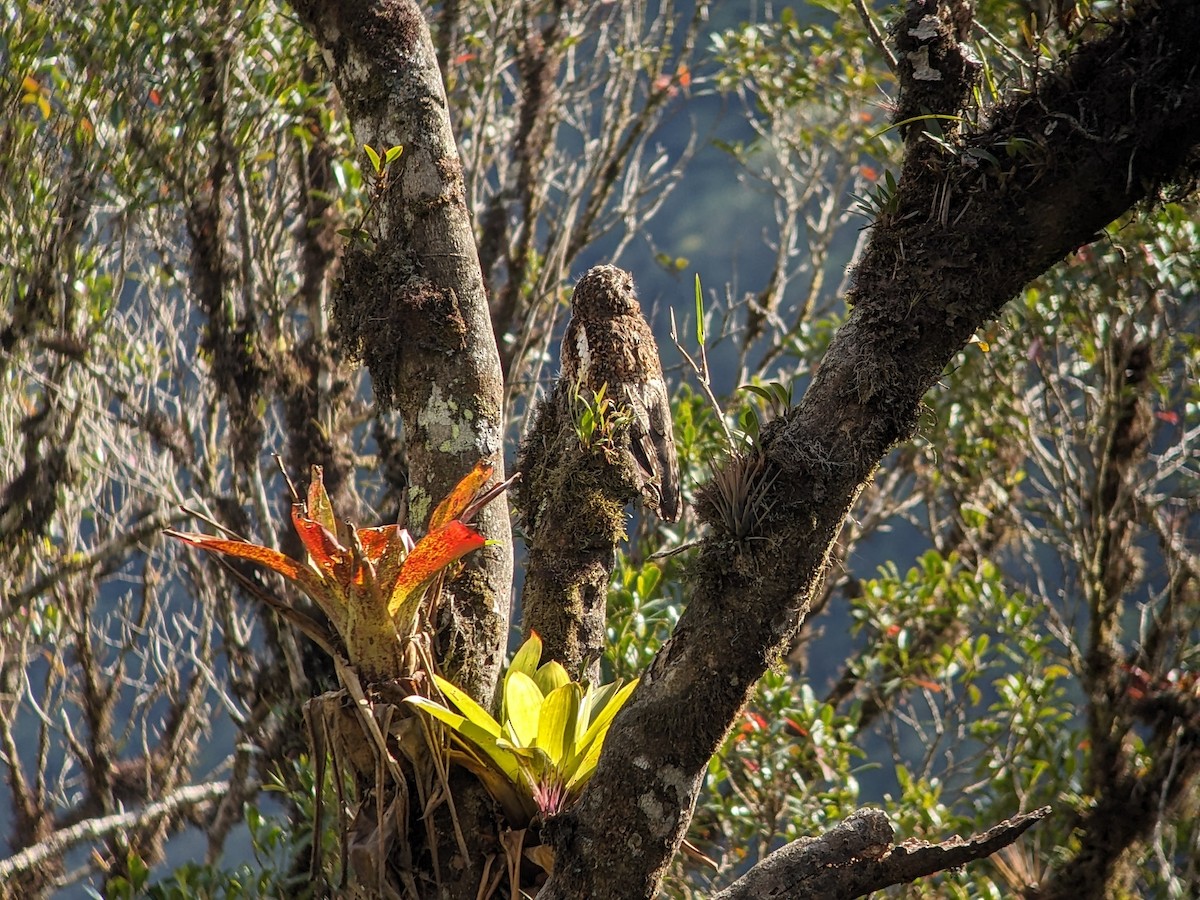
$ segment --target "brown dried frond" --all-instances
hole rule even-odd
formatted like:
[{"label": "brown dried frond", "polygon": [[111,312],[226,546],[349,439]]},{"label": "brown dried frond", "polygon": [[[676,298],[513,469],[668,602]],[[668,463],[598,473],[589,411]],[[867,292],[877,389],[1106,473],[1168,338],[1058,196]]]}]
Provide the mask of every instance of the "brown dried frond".
[{"label": "brown dried frond", "polygon": [[1037,889],[1045,878],[1046,867],[1030,848],[1024,846],[1019,842],[1003,848],[990,858],[999,876],[1008,888],[1014,892],[1014,896],[1026,896],[1029,892]]}]

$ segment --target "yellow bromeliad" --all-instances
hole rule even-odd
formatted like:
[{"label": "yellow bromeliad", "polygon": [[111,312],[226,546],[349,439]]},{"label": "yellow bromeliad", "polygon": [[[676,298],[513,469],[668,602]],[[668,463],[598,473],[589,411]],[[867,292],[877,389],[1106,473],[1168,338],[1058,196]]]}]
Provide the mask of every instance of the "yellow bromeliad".
[{"label": "yellow bromeliad", "polygon": [[452,739],[450,758],[473,772],[504,811],[511,827],[517,830],[561,812],[577,799],[594,771],[612,719],[632,693],[637,681],[622,685],[620,681],[596,688],[571,681],[564,668],[555,660],[539,666],[543,645],[535,632],[515,655],[504,678],[501,716],[499,722],[460,689],[437,675],[433,677],[447,704],[412,695],[404,700],[449,727]]},{"label": "yellow bromeliad", "polygon": [[[254,562],[280,574],[301,588],[322,610],[340,637],[347,657],[367,681],[383,681],[410,674],[413,667],[408,651],[412,638],[421,627],[420,610],[427,588],[447,566],[486,543],[485,538],[465,521],[504,489],[504,484],[482,491],[494,469],[481,461],[438,506],[431,517],[427,534],[415,543],[407,531],[397,525],[361,528],[336,520],[324,485],[322,467],[313,465],[306,499],[295,496],[291,518],[306,552],[306,560],[295,560],[269,547],[205,534],[166,530],[168,535],[201,549]],[[273,600],[269,601],[328,651],[335,652],[319,626],[304,614]]]}]

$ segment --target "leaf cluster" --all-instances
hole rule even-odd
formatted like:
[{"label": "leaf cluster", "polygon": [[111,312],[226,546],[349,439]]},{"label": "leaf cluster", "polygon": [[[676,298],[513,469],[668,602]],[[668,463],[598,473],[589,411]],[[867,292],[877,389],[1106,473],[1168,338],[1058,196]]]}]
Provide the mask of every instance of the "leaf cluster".
[{"label": "leaf cluster", "polygon": [[418,696],[407,697],[407,702],[448,727],[453,744],[449,758],[475,773],[503,810],[511,827],[522,828],[560,813],[575,801],[593,774],[611,721],[637,685],[637,680],[612,682],[599,687],[572,682],[561,664],[553,660],[539,666],[543,646],[535,632],[516,653],[504,677],[499,721],[453,684],[435,675],[435,682],[446,703]]}]

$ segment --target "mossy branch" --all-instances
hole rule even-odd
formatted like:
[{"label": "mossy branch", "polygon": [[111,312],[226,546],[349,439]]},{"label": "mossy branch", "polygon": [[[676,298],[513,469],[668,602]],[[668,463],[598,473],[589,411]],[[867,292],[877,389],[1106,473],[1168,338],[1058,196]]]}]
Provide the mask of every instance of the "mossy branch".
[{"label": "mossy branch", "polygon": [[[560,380],[549,399],[540,406],[530,433],[523,442],[517,465],[522,477],[513,498],[524,525],[529,553],[522,599],[524,639],[536,630],[544,643],[546,659],[558,659],[574,679],[598,683],[599,661],[604,642],[607,591],[619,544],[625,539],[625,506],[639,496],[638,480],[630,462],[628,430],[615,422],[603,399],[580,397],[575,386]],[[581,440],[580,413],[589,409],[600,414]]]}]

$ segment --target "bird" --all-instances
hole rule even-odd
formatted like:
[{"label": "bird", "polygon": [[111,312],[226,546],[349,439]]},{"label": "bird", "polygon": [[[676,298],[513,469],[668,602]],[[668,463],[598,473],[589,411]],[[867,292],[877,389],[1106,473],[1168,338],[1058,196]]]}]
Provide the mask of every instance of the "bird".
[{"label": "bird", "polygon": [[591,268],[575,286],[571,303],[571,315],[562,341],[560,384],[565,384],[582,397],[592,398],[605,388],[607,396],[630,417],[630,448],[644,504],[666,522],[678,522],[682,509],[679,471],[673,432],[669,396],[653,332],[640,307],[632,276],[616,266],[602,265]]}]

